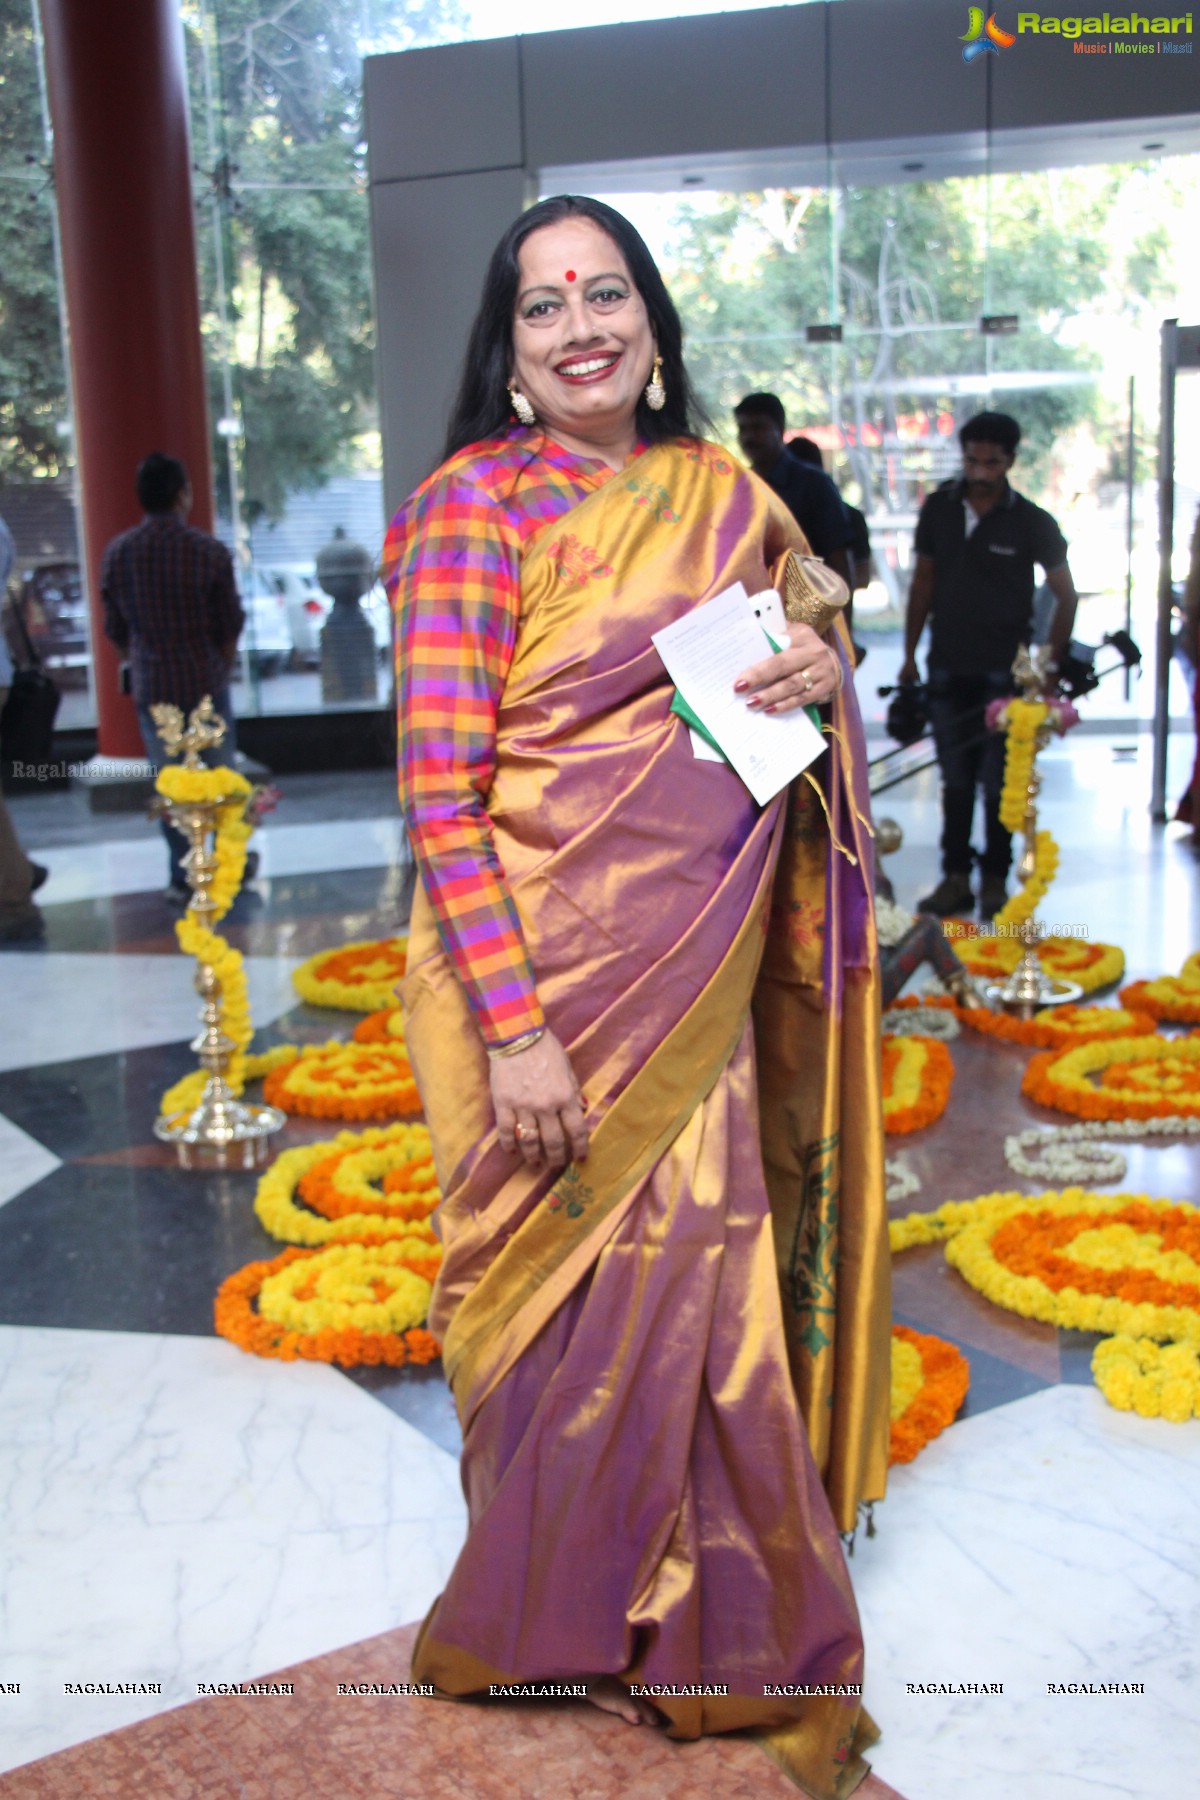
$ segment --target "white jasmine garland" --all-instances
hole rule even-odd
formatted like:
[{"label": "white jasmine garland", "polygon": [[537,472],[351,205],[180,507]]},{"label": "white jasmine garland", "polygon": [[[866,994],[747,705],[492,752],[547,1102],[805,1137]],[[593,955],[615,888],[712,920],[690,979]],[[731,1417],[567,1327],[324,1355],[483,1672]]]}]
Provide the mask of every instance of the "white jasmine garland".
[{"label": "white jasmine garland", "polygon": [[878,941],[883,947],[893,947],[901,942],[913,925],[915,915],[878,893],[875,898],[875,910]]},{"label": "white jasmine garland", "polygon": [[944,1007],[918,1006],[895,1008],[885,1013],[882,1020],[882,1032],[891,1035],[912,1035],[952,1040],[961,1036],[961,1025],[956,1016]]},{"label": "white jasmine garland", "polygon": [[1177,1115],[1138,1120],[1090,1121],[1060,1128],[1035,1127],[1005,1138],[1004,1155],[1013,1172],[1036,1181],[1048,1180],[1056,1183],[1115,1182],[1123,1179],[1127,1171],[1127,1160],[1119,1150],[1105,1147],[1103,1140],[1139,1141],[1158,1136],[1200,1137],[1200,1119]]},{"label": "white jasmine garland", "polygon": [[921,1183],[919,1178],[902,1157],[893,1158],[889,1157],[885,1159],[886,1193],[887,1204],[897,1203],[920,1191]]}]

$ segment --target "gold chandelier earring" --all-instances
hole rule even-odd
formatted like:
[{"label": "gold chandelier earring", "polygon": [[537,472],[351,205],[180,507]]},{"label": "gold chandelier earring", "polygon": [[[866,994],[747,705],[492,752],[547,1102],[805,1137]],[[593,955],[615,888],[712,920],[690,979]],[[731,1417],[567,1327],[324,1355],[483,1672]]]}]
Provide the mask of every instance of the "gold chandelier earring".
[{"label": "gold chandelier earring", "polygon": [[515,386],[515,379],[509,382],[508,389],[512,410],[520,424],[525,427],[531,427],[537,422],[533,407],[527,397]]},{"label": "gold chandelier earring", "polygon": [[666,392],[662,377],[662,357],[656,353],[650,379],[644,391],[644,397],[649,408],[654,411],[661,411],[665,404]]}]

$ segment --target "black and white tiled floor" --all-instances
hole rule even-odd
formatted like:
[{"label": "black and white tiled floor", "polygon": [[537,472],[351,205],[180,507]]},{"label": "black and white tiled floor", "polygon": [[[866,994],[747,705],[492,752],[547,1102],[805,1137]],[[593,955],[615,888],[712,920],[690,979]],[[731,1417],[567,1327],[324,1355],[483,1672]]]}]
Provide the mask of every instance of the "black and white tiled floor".
[{"label": "black and white tiled floor", "polygon": [[[158,1094],[189,1066],[197,1002],[160,896],[163,846],[137,819],[112,818],[105,834],[56,832],[52,806],[17,801],[11,810],[28,848],[48,865],[46,946],[0,953],[0,1771],[195,1698],[197,1681],[249,1679],[419,1618],[439,1589],[463,1533],[454,1410],[439,1371],[358,1371],[256,1361],[213,1335],[212,1295],[225,1274],[278,1248],[252,1216],[253,1175],[183,1173],[150,1134]],[[1090,1385],[1086,1341],[1001,1315],[971,1294],[932,1249],[897,1270],[896,1316],[955,1339],[972,1359],[972,1391],[963,1419],[894,1480],[874,1538],[860,1536],[851,1565],[868,1635],[869,1703],[885,1732],[873,1764],[911,1800],[1135,1800],[1191,1792],[1197,1758],[1194,1648],[1200,1637],[1196,1536],[1200,1425],[1176,1428],[1114,1414]],[[326,1038],[352,1021],[297,1004],[289,972],[313,950],[400,927],[412,885],[394,813],[361,802],[380,793],[378,775],[308,782],[304,822],[289,821],[287,799],[261,836],[263,879],[230,916],[227,935],[246,953],[259,1041]],[[1116,761],[1105,739],[1078,739],[1046,758],[1045,817],[1064,847],[1054,914],[1123,944],[1136,975],[1173,967],[1200,942],[1200,866],[1179,830],[1153,831],[1146,816],[1147,760]],[[1020,1072],[1011,1050],[978,1044],[960,1049],[959,1085],[946,1118],[905,1148],[932,1197],[1015,1185],[969,1098]],[[890,868],[903,901],[923,890],[934,866],[935,792],[928,777],[886,804],[907,835]],[[1127,1185],[1193,1199],[1200,1195],[1200,1148],[1136,1151]],[[1049,1697],[1049,1682],[1144,1683],[1142,1695]],[[913,1696],[910,1685],[1003,1682],[1003,1695]],[[158,1692],[64,1696],[64,1682],[156,1685]],[[307,1141],[325,1129],[290,1121],[283,1142]],[[1190,746],[1172,741],[1173,779],[1181,783]]]}]

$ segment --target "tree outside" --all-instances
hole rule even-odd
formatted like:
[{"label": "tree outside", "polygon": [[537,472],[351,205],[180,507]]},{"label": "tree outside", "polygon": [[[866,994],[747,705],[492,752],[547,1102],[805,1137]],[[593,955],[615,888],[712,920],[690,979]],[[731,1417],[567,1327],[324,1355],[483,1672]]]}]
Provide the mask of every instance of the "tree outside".
[{"label": "tree outside", "polygon": [[[995,377],[994,402],[1019,414],[1025,433],[1020,475],[1033,493],[1060,506],[1117,484],[1124,474],[1126,375],[1138,372],[1142,474],[1152,467],[1158,317],[1188,288],[1181,270],[1200,195],[1196,158],[1155,165],[1058,171],[880,188],[787,190],[722,197],[677,209],[663,261],[687,323],[690,360],[719,427],[729,434],[731,404],[752,387],[778,390],[795,426],[815,428],[839,479],[872,516],[895,520],[898,543],[925,489],[955,463],[953,426],[985,401],[977,377]],[[192,104],[201,299],[208,354],[219,501],[227,517],[235,482],[244,528],[280,518],[289,496],[378,465],[361,84],[362,54],[466,36],[469,26],[457,0],[182,0]],[[0,480],[61,475],[70,460],[52,238],[52,182],[46,163],[30,0],[0,0]],[[982,312],[1017,314],[1017,335],[981,340]],[[845,332],[840,347],[805,343],[807,326],[837,320]],[[1038,386],[1007,385],[1024,371],[1038,374]]]},{"label": "tree outside", "polygon": [[[1060,505],[1125,477],[1127,374],[1140,373],[1140,478],[1152,467],[1158,320],[1177,289],[1179,259],[1200,190],[1191,161],[1167,166],[1111,166],[875,188],[784,190],[729,196],[679,209],[667,234],[668,277],[685,319],[689,362],[721,432],[732,442],[731,408],[746,391],[764,387],[781,395],[792,428],[815,430],[831,470],[866,513],[908,535],[923,493],[957,467],[956,425],[987,404],[1014,412],[1023,426],[1020,485]],[[983,314],[1017,315],[1016,333],[984,338],[978,325]],[[806,343],[807,325],[837,321],[843,329],[841,345]],[[904,583],[894,563],[880,569],[894,602]]]},{"label": "tree outside", "polygon": [[[245,520],[279,516],[287,495],[377,457],[373,341],[361,88],[361,56],[463,36],[466,22],[455,0],[186,0],[181,7],[188,54],[201,299],[214,424],[231,416],[244,434],[231,460],[221,432],[213,441],[219,503],[229,513],[231,467],[238,474]],[[52,235],[53,187],[44,138],[31,0],[0,1],[0,481],[60,475],[71,462]]]},{"label": "tree outside", "polygon": [[67,408],[53,242],[53,194],[39,100],[38,73],[29,0],[0,0],[0,369],[0,480],[24,480],[62,475],[70,455],[65,424]]},{"label": "tree outside", "polygon": [[[214,419],[241,426],[242,513],[247,523],[280,517],[289,492],[318,486],[330,476],[378,460],[361,68],[363,54],[428,44],[463,34],[458,0],[278,0],[185,0],[182,10],[187,39],[195,157],[208,184],[198,192],[201,287]],[[230,479],[239,461],[218,441],[214,457],[221,510],[230,512]]]}]

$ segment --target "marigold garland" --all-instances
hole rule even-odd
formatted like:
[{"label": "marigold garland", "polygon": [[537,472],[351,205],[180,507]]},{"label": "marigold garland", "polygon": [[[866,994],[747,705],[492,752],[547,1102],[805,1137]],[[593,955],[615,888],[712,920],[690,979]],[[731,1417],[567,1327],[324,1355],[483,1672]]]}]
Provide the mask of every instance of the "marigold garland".
[{"label": "marigold garland", "polygon": [[1036,832],[1034,843],[1034,869],[1030,876],[995,914],[992,922],[998,931],[1011,928],[1033,917],[1056,875],[1060,857],[1058,846],[1050,831],[1043,829]]},{"label": "marigold garland", "polygon": [[[298,1045],[284,1044],[258,1054],[236,1054],[227,1079],[233,1092],[240,1095],[247,1083],[263,1077],[282,1064],[292,1062],[298,1054]],[[191,1112],[199,1104],[208,1077],[203,1069],[189,1072],[164,1093],[160,1101],[160,1113],[167,1118]]]},{"label": "marigold garland", "polygon": [[343,1132],[328,1140],[283,1151],[259,1179],[253,1208],[260,1222],[272,1236],[293,1243],[312,1246],[374,1234],[381,1237],[419,1237],[429,1244],[432,1269],[440,1262],[440,1250],[428,1219],[440,1201],[427,1129],[419,1124],[402,1124],[358,1133]]},{"label": "marigold garland", "polygon": [[[1040,940],[1034,948],[1047,976],[1075,982],[1087,993],[1119,981],[1125,969],[1125,956],[1120,947],[1067,935],[1053,935]],[[952,941],[958,958],[972,975],[997,981],[1010,974],[1022,957],[1024,946],[1015,935],[982,935],[971,922],[946,920],[945,933]]]},{"label": "marigold garland", "polygon": [[1093,1354],[1091,1367],[1096,1384],[1110,1404],[1119,1410],[1136,1412],[1139,1416],[1183,1423],[1200,1415],[1200,1352],[1184,1343],[1161,1346],[1151,1340],[1118,1335],[1098,1343]]},{"label": "marigold garland", "polygon": [[[1103,1040],[1064,1051],[1043,1052],[1032,1057],[1022,1081],[1022,1091],[1033,1101],[1085,1119],[1148,1119],[1173,1115],[1200,1116],[1200,1036],[1184,1038],[1141,1037]],[[1099,1085],[1093,1085],[1092,1076],[1099,1076]]]},{"label": "marigold garland", "polygon": [[[1037,753],[1039,731],[1048,721],[1065,730],[1045,701],[1013,697],[989,716],[989,722],[1006,730],[1005,772],[999,804],[999,819],[1013,833],[1025,830],[1030,786]],[[1059,848],[1051,833],[1046,829],[1036,831],[1033,844],[1033,873],[997,912],[992,923],[1002,932],[1032,918],[1054,879],[1059,863]]]},{"label": "marigold garland", "polygon": [[1127,1005],[1143,1009],[1158,1020],[1179,1023],[1200,1024],[1200,951],[1186,958],[1178,976],[1166,976],[1152,980],[1135,982],[1121,989],[1120,998]]},{"label": "marigold garland", "polygon": [[369,1244],[363,1239],[337,1244],[294,1261],[263,1279],[258,1292],[258,1316],[276,1325],[308,1336],[348,1327],[366,1334],[401,1335],[426,1319],[432,1283],[409,1266],[416,1245],[420,1253],[428,1251],[423,1242],[406,1237]]},{"label": "marigold garland", "polygon": [[396,1007],[395,987],[406,971],[407,937],[398,936],[384,939],[356,941],[335,950],[321,952],[311,957],[293,972],[292,981],[300,997],[312,1005],[371,1013]]},{"label": "marigold garland", "polygon": [[260,1180],[255,1200],[255,1214],[272,1235],[292,1239],[294,1246],[272,1261],[249,1264],[224,1281],[214,1302],[217,1332],[251,1353],[287,1359],[303,1358],[347,1365],[426,1363],[441,1353],[437,1340],[420,1327],[443,1254],[428,1218],[439,1202],[428,1132],[422,1124],[402,1124],[358,1133],[340,1132],[335,1138],[281,1152]]},{"label": "marigold garland", "polygon": [[171,803],[182,805],[205,805],[225,799],[237,804],[239,812],[252,794],[252,784],[238,772],[226,766],[190,768],[180,763],[169,763],[157,772],[155,789]]},{"label": "marigold garland", "polygon": [[911,1462],[924,1447],[953,1421],[966,1395],[969,1383],[969,1362],[955,1346],[935,1336],[919,1333],[903,1325],[892,1325],[892,1343],[889,1465]]},{"label": "marigold garland", "polygon": [[1152,1035],[1155,1028],[1153,1019],[1147,1014],[1123,1008],[1066,1005],[1041,1009],[1029,1021],[1003,1013],[990,1013],[981,1008],[962,1009],[961,1018],[971,1029],[1006,1041],[1038,1047],[1068,1047],[1082,1043],[1116,1038]]},{"label": "marigold garland", "polygon": [[893,1424],[907,1409],[923,1385],[923,1372],[920,1354],[915,1345],[893,1324],[890,1351],[890,1418]]},{"label": "marigold garland", "polygon": [[883,1037],[883,1111],[885,1132],[890,1135],[906,1134],[922,1128],[941,1116],[948,1102],[954,1075],[953,1061],[944,1043],[929,1037],[888,1035]]},{"label": "marigold garland", "polygon": [[[208,925],[202,925],[191,904],[174,928],[181,951],[212,969],[220,985],[221,1027],[235,1047],[226,1076],[233,1093],[241,1094],[246,1078],[246,1052],[253,1034],[243,956],[210,927],[227,914],[242,886],[249,838],[254,827],[246,816],[246,804],[253,794],[252,784],[237,772],[225,767],[191,769],[179,764],[167,764],[156,774],[156,791],[172,803],[190,805],[228,799],[215,813],[213,850],[216,866],[207,894],[215,908]],[[160,1102],[160,1115],[169,1118],[192,1111],[198,1103],[208,1078],[204,1071],[196,1071],[166,1091]]]},{"label": "marigold garland", "polygon": [[264,1100],[290,1113],[322,1118],[366,1119],[395,1117],[419,1110],[419,1095],[403,1046],[390,1043],[363,1045],[332,1040],[324,1045],[305,1046],[294,1061],[273,1070],[264,1083]]},{"label": "marigold garland", "polygon": [[999,805],[999,819],[1010,832],[1017,833],[1023,830],[1028,801],[1028,791],[1036,758],[1038,730],[1049,720],[1049,709],[1045,701],[1013,697],[996,716],[995,725],[1002,725],[1006,733],[1005,769]]},{"label": "marigold garland", "polygon": [[327,1154],[301,1178],[299,1193],[307,1205],[328,1219],[337,1220],[368,1212],[383,1218],[422,1220],[429,1218],[440,1202],[428,1131],[423,1125],[398,1125],[378,1134],[378,1142],[365,1142]]},{"label": "marigold garland", "polygon": [[405,1043],[403,1011],[397,1006],[390,1008],[371,1013],[354,1026],[352,1036],[355,1041],[361,1043],[392,1042]]},{"label": "marigold garland", "polygon": [[1131,1194],[1101,1195],[1077,1187],[1031,1197],[1013,1192],[991,1194],[890,1222],[889,1237],[893,1254],[917,1244],[945,1241],[947,1260],[989,1300],[1019,1314],[1067,1328],[1200,1343],[1200,1210],[1193,1206]]},{"label": "marigold garland", "polygon": [[936,1007],[951,1013],[962,1023],[978,1033],[1018,1045],[1042,1048],[1059,1048],[1102,1039],[1154,1035],[1155,1022],[1148,1012],[1139,1012],[1125,1007],[1064,1005],[1044,1008],[1027,1020],[1002,1012],[993,1012],[984,1007],[960,1007],[950,997],[906,996],[893,1003],[893,1010]]},{"label": "marigold garland", "polygon": [[[1093,1368],[1099,1387],[1115,1406],[1130,1406],[1145,1416],[1186,1417],[1181,1407],[1191,1378],[1185,1356],[1200,1349],[1200,1208],[1137,1194],[1100,1195],[1077,1187],[1033,1196],[1000,1192],[890,1222],[889,1235],[893,1255],[918,1244],[946,1241],[946,1259],[984,1296],[1005,1309],[1064,1328],[1119,1334],[1121,1350],[1099,1346]],[[1172,1347],[1156,1355],[1143,1340],[1153,1340]]]},{"label": "marigold garland", "polygon": [[[384,1364],[395,1367],[428,1363],[441,1353],[438,1341],[412,1319],[423,1316],[429,1296],[428,1251],[423,1240],[406,1249],[404,1240],[365,1238],[319,1250],[290,1248],[272,1260],[251,1263],[223,1281],[213,1306],[216,1332],[250,1353],[287,1360],[306,1359],[343,1365]],[[268,1288],[268,1306],[304,1320],[305,1329],[264,1315],[254,1304]],[[300,1262],[306,1266],[294,1271],[291,1290],[270,1289],[268,1284]],[[403,1331],[375,1326],[376,1319],[412,1321]]]}]

